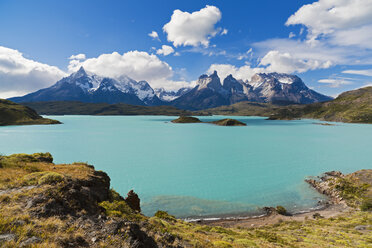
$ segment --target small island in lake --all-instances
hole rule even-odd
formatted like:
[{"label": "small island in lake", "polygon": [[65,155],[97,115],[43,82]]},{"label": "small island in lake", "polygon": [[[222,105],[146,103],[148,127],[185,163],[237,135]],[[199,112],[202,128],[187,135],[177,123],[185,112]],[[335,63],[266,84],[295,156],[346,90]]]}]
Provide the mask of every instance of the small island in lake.
[{"label": "small island in lake", "polygon": [[180,117],[176,119],[171,121],[173,123],[201,123],[203,122],[198,119],[199,118],[188,116],[180,116]]},{"label": "small island in lake", "polygon": [[246,124],[237,120],[233,119],[225,118],[227,119],[224,119],[216,121],[210,122],[213,124],[221,126],[246,126]]},{"label": "small island in lake", "polygon": [[203,122],[197,118],[196,117],[186,116],[180,116],[180,117],[176,119],[171,121],[173,123],[206,123],[213,124],[221,126],[246,126],[246,124],[237,120],[233,119],[228,119],[228,118],[210,122]]}]

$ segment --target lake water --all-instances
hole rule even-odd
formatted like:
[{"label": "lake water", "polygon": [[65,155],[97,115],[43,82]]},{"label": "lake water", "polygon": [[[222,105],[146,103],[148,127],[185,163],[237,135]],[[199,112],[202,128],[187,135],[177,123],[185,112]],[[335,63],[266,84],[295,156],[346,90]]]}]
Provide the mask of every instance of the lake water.
[{"label": "lake water", "polygon": [[[20,126],[0,127],[0,152],[4,154],[20,153],[51,152],[56,163],[68,163],[76,161],[90,162],[96,169],[106,171],[111,178],[111,186],[123,195],[133,188],[141,198],[143,212],[147,215],[151,215],[158,209],[165,210],[179,217],[229,215],[241,214],[253,211],[260,207],[282,205],[294,211],[306,209],[314,206],[322,196],[309,187],[304,181],[306,176],[316,176],[326,171],[337,170],[347,173],[362,169],[372,168],[372,125],[336,123],[336,126],[314,125],[315,120],[277,121],[268,121],[260,117],[233,117],[246,123],[246,127],[222,127],[209,124],[174,124],[169,122],[176,117],[156,116],[49,116],[62,121],[64,125],[34,126]],[[215,120],[227,117],[201,117],[202,120]]]}]

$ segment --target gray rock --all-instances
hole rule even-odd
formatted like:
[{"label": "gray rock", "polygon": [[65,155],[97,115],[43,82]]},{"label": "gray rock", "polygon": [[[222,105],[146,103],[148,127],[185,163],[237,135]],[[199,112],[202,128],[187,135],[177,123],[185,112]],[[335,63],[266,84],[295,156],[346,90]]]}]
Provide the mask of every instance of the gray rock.
[{"label": "gray rock", "polygon": [[354,228],[356,230],[366,230],[372,227],[372,225],[359,225]]},{"label": "gray rock", "polygon": [[16,237],[16,235],[12,234],[0,234],[0,242],[11,241],[15,239]]},{"label": "gray rock", "polygon": [[40,239],[34,236],[32,237],[27,239],[22,242],[21,241],[20,247],[24,247],[29,246],[33,244],[38,243],[41,241]]}]

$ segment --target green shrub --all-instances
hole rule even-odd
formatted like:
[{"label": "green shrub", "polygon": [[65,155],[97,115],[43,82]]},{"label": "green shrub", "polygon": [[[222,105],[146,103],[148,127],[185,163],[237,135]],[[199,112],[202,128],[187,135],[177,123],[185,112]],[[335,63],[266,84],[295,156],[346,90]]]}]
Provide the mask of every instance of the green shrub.
[{"label": "green shrub", "polygon": [[314,213],[313,216],[314,219],[319,219],[324,218],[322,215],[318,213]]},{"label": "green shrub", "polygon": [[372,209],[372,198],[368,198],[364,200],[363,200],[361,204],[360,209],[363,211],[371,211]]},{"label": "green shrub", "polygon": [[125,201],[121,201],[115,200],[111,202],[107,201],[100,202],[99,205],[104,208],[107,215],[109,216],[126,217],[126,216],[134,214],[134,211],[129,207]]},{"label": "green shrub", "polygon": [[276,209],[277,213],[281,215],[288,215],[288,213],[286,209],[282,206],[277,206]]},{"label": "green shrub", "polygon": [[176,221],[176,220],[175,216],[170,215],[165,211],[158,210],[155,214],[154,216],[161,219],[169,221]]},{"label": "green shrub", "polygon": [[117,192],[113,189],[111,187],[109,194],[109,200],[110,202],[117,201],[124,201],[124,198]]},{"label": "green shrub", "polygon": [[64,181],[64,176],[61,174],[55,172],[51,172],[46,171],[42,172],[36,172],[25,175],[22,179],[22,184],[25,185],[37,185],[48,184],[55,184]]},{"label": "green shrub", "polygon": [[214,243],[213,241],[213,245],[214,247],[223,248],[228,248],[233,247],[231,244],[225,241],[215,241]]},{"label": "green shrub", "polygon": [[46,184],[55,184],[64,181],[64,176],[61,174],[54,172],[48,172],[39,178],[38,183],[39,185]]}]

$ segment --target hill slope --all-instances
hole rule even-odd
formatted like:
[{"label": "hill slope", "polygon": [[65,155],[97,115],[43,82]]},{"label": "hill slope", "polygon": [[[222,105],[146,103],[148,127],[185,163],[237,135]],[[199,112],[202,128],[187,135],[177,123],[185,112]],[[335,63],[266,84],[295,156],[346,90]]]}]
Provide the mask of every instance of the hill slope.
[{"label": "hill slope", "polygon": [[15,103],[7,100],[0,99],[0,126],[11,125],[23,125],[46,124],[59,124],[60,122],[42,117],[39,115],[32,109],[28,107],[21,105]]},{"label": "hill slope", "polygon": [[244,102],[239,103],[228,106],[224,106],[217,108],[205,110],[205,114],[239,115],[262,116],[270,117],[270,119],[278,119],[285,120],[305,118],[319,119],[321,120],[354,123],[372,123],[372,87],[368,87],[346,92],[341,94],[335,99],[328,102],[299,105],[279,106],[268,104]]},{"label": "hill slope", "polygon": [[87,103],[72,101],[58,101],[54,102],[34,102],[24,103],[22,104],[36,110],[39,114],[48,115],[166,115],[170,116],[185,115],[191,115],[191,112],[185,110],[181,110],[171,106],[142,106],[132,105],[121,103],[116,104],[100,103]]}]

